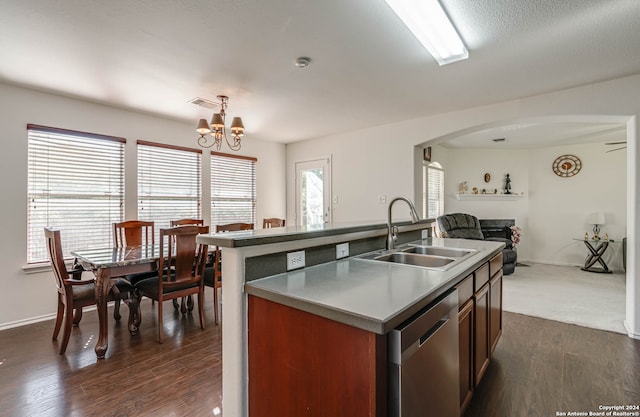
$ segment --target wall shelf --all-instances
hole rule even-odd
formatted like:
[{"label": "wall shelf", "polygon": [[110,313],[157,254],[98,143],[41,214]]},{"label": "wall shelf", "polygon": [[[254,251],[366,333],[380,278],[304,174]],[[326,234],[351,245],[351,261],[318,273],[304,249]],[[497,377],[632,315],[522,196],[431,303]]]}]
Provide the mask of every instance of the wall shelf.
[{"label": "wall shelf", "polygon": [[455,194],[456,200],[479,201],[513,201],[521,199],[527,196],[521,194]]}]

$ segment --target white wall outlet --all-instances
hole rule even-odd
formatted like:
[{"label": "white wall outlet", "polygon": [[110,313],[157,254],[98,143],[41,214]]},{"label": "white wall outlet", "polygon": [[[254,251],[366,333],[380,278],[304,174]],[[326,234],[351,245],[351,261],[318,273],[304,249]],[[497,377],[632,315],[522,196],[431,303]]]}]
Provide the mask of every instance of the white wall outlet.
[{"label": "white wall outlet", "polygon": [[336,247],[336,259],[339,259],[344,258],[349,256],[349,244],[350,243],[346,242],[345,243],[337,244]]},{"label": "white wall outlet", "polygon": [[305,267],[305,251],[299,251],[287,253],[287,271],[291,270]]},{"label": "white wall outlet", "polygon": [[385,195],[380,195],[379,194],[378,199],[379,204],[386,204],[387,202],[387,196]]}]

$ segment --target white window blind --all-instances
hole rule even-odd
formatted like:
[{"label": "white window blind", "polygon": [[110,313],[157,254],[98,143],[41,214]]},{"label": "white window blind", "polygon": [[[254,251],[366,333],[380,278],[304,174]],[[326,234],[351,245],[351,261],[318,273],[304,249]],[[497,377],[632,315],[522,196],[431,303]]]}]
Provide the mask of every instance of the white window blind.
[{"label": "white window blind", "polygon": [[440,164],[436,162],[433,162],[423,167],[423,171],[424,175],[423,182],[426,186],[423,195],[424,202],[423,206],[425,209],[424,217],[432,219],[444,214],[444,170]]},{"label": "white window blind", "polygon": [[142,141],[138,141],[138,220],[153,221],[156,236],[154,241],[159,242],[159,229],[170,227],[170,221],[183,218],[201,218],[201,150],[173,146]]},{"label": "white window blind", "polygon": [[112,223],[121,221],[123,217],[124,199],[124,147],[126,139],[28,124],[27,128],[28,136],[28,168],[27,263],[35,263],[48,261],[43,227],[60,228],[64,255],[69,257],[72,250],[112,246]]},{"label": "white window blind", "polygon": [[254,158],[211,152],[211,226],[214,231],[216,225],[232,223],[253,223],[255,228],[256,218],[256,167],[257,159]]}]

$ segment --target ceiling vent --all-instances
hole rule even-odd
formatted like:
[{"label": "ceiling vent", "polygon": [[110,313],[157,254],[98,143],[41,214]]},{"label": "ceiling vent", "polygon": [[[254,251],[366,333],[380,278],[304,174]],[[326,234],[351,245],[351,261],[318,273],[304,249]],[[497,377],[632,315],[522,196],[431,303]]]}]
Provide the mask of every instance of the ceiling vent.
[{"label": "ceiling vent", "polygon": [[199,97],[197,97],[190,100],[189,101],[189,102],[198,106],[210,109],[218,108],[220,106],[219,103],[206,99]]},{"label": "ceiling vent", "polygon": [[506,138],[494,138],[496,139],[492,139],[492,141],[498,143],[507,141],[506,140]]}]

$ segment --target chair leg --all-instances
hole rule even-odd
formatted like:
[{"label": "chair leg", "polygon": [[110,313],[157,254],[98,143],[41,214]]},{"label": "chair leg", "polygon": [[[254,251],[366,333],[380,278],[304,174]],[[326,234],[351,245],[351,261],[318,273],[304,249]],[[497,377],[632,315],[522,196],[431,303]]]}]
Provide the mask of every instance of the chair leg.
[{"label": "chair leg", "polygon": [[114,319],[115,321],[119,321],[121,318],[120,310],[120,306],[121,302],[120,299],[116,299],[115,301],[114,310]]},{"label": "chair leg", "polygon": [[74,310],[73,317],[73,326],[76,327],[78,326],[82,318],[83,314],[82,306]]},{"label": "chair leg", "polygon": [[[201,329],[205,329],[204,310],[204,289],[202,289],[198,294],[198,307],[199,317],[201,328]],[[190,300],[191,299],[193,297],[189,296]]]},{"label": "chair leg", "polygon": [[60,330],[63,321],[65,309],[65,306],[62,300],[60,294],[58,297],[58,304],[56,320],[54,327],[54,331],[53,333],[52,340],[56,340]]},{"label": "chair leg", "polygon": [[162,300],[158,300],[158,315],[157,319],[158,325],[158,342],[162,344],[164,336],[163,331],[163,310],[162,305],[163,307],[163,302]]},{"label": "chair leg", "polygon": [[141,320],[140,299],[131,293],[130,292],[128,297],[125,302],[128,306],[129,310],[128,328],[131,335],[136,335],[138,331]]},{"label": "chair leg", "polygon": [[73,320],[73,310],[72,305],[73,301],[70,295],[66,301],[64,318],[63,333],[62,340],[59,347],[59,354],[62,355],[65,353],[69,340],[71,332]]},{"label": "chair leg", "polygon": [[[194,304],[193,297],[194,296],[190,295],[188,296],[187,297],[186,304],[188,312],[192,312],[194,308]],[[184,314],[187,312],[185,311],[182,313]],[[183,299],[183,304],[184,302],[184,297]]]}]

